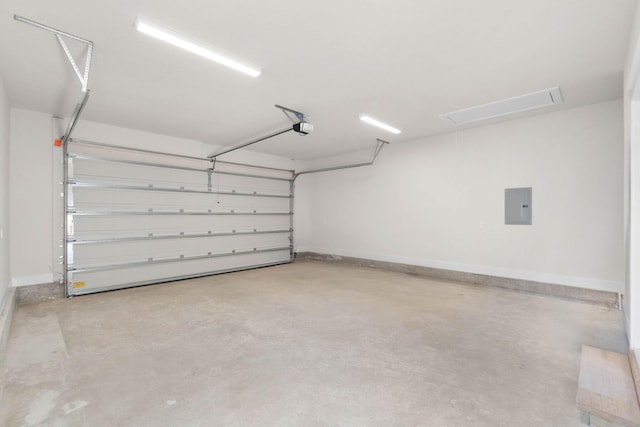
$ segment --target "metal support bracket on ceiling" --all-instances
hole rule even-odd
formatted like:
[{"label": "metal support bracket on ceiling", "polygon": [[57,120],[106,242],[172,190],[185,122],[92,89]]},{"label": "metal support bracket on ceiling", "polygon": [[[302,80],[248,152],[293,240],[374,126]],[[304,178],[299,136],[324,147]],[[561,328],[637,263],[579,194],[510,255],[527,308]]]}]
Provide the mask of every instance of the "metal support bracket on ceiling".
[{"label": "metal support bracket on ceiling", "polygon": [[[94,43],[91,41],[56,29],[21,16],[14,14],[14,19],[18,21],[52,32],[55,36],[64,51],[67,58],[74,70],[82,86],[82,92],[87,92],[89,76],[91,66],[92,54]],[[82,74],[63,37],[80,42],[87,45],[87,49],[84,70]]]},{"label": "metal support bracket on ceiling", "polygon": [[[208,156],[209,159],[214,160],[219,156],[248,146],[285,133],[294,130],[300,134],[305,135],[311,133],[300,126],[302,124],[308,124],[305,120],[305,116],[303,113],[278,105],[274,106],[282,111],[290,119],[291,119],[294,125],[285,129],[277,131],[262,137],[250,141],[215,153]],[[287,112],[293,113],[299,121],[295,121],[292,117],[287,114]],[[310,130],[313,130],[312,125]]]},{"label": "metal support bracket on ceiling", "polygon": [[276,104],[275,107],[279,109],[294,123],[296,123],[296,119],[295,121],[288,113],[291,113],[295,115],[298,122],[306,120],[305,119],[305,115],[302,113],[292,109]]},{"label": "metal support bracket on ceiling", "polygon": [[376,139],[377,142],[372,159],[368,162],[352,164],[330,167],[316,169],[297,172],[294,172],[294,182],[299,175],[317,173],[345,169],[367,166],[373,165],[380,152],[385,144],[389,144],[389,142],[381,139]]},{"label": "metal support bracket on ceiling", "polygon": [[[84,109],[88,100],[90,93],[88,89],[88,83],[94,44],[92,41],[64,32],[21,16],[14,14],[14,19],[21,22],[52,32],[63,49],[67,58],[74,70],[81,84],[82,91],[84,94],[82,101],[76,105],[66,130],[62,138],[62,143],[65,147],[76,125],[80,115]],[[87,49],[84,70],[82,74],[66,43],[64,37],[87,45]]]}]

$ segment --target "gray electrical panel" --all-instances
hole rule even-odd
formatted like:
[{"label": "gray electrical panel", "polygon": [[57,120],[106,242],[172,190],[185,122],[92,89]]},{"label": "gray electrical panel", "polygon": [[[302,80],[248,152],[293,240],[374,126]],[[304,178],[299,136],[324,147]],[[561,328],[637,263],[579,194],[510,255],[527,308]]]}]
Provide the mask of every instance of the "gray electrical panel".
[{"label": "gray electrical panel", "polygon": [[515,188],[505,189],[505,224],[526,225],[532,225],[532,187],[526,188]]}]

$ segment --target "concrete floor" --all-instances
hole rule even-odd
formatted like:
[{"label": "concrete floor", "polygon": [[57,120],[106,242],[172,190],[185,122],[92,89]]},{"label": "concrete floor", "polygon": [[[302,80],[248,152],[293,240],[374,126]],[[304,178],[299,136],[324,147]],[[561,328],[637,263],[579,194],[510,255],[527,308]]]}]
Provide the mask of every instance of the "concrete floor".
[{"label": "concrete floor", "polygon": [[581,345],[586,344],[620,352],[626,351],[621,312],[592,305],[495,289],[441,282],[403,274],[315,262],[297,262],[293,264],[174,283],[20,306],[17,310],[2,372],[0,403],[0,426],[99,426],[323,426],[327,425],[356,426],[578,426],[580,418],[575,404]]}]

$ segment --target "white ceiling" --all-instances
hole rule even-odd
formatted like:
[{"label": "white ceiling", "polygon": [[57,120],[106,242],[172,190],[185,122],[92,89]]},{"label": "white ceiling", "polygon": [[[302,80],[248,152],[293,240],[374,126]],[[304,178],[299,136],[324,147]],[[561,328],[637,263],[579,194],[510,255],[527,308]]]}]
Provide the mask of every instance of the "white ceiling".
[{"label": "white ceiling", "polygon": [[[194,139],[213,144],[234,145],[291,125],[289,121],[273,104],[280,104],[306,113],[317,131],[303,138],[292,132],[250,147],[254,150],[299,159],[311,159],[374,146],[376,137],[398,143],[452,130],[451,125],[439,118],[439,114],[556,86],[561,88],[565,103],[560,108],[568,108],[622,97],[622,75],[636,0],[367,0],[307,2],[279,0],[189,1],[149,0],[88,1],[84,0],[1,0],[0,9],[0,72],[13,106],[67,116],[81,97],[80,86],[53,34],[13,20],[14,13],[93,41],[95,48],[89,86],[92,94],[82,119]],[[259,78],[251,78],[136,32],[132,22],[140,14],[263,68]],[[387,134],[357,120],[360,113],[369,114],[404,130],[400,135]]]}]

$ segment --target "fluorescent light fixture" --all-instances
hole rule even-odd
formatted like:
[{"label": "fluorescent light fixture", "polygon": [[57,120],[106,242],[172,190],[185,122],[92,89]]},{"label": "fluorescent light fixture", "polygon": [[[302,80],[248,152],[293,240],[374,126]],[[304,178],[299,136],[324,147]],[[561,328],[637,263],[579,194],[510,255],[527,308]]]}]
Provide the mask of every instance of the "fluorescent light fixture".
[{"label": "fluorescent light fixture", "polygon": [[461,125],[496,118],[527,111],[559,104],[563,102],[559,87],[552,88],[481,105],[460,110],[440,115],[442,119],[446,120],[455,125]]},{"label": "fluorescent light fixture", "polygon": [[375,119],[363,114],[359,116],[360,120],[367,123],[385,130],[392,133],[396,134],[400,134],[401,130]]},{"label": "fluorescent light fixture", "polygon": [[212,51],[194,42],[188,40],[175,32],[159,26],[139,17],[133,22],[136,30],[150,36],[208,59],[248,75],[252,77],[256,77],[261,74],[261,70],[252,68],[220,54]]}]

